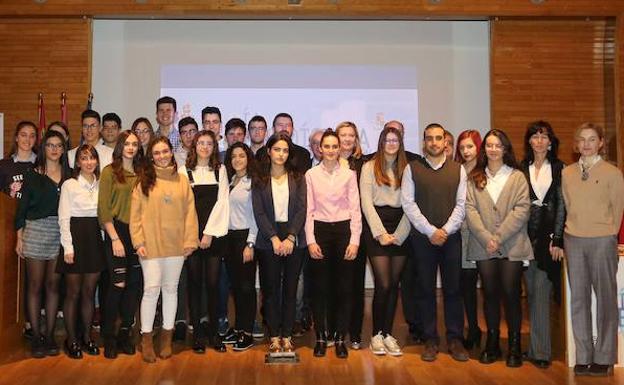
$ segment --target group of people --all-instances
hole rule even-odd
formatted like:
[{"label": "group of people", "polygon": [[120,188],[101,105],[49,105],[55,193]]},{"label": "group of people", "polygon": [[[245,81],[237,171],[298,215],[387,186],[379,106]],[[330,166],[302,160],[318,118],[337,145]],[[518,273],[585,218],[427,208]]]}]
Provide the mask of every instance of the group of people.
[{"label": "group of people", "polygon": [[[204,353],[207,345],[222,353],[230,343],[237,352],[254,346],[252,334],[257,311],[256,268],[260,269],[261,315],[269,336],[269,352],[292,352],[299,290],[310,303],[316,339],[313,356],[322,357],[332,345],[338,358],[348,358],[347,338],[352,349],[361,347],[365,267],[369,260],[374,279],[370,349],[375,355],[403,355],[393,331],[399,287],[412,335],[424,345],[421,359],[434,362],[440,352],[436,297],[438,270],[442,286],[446,347],[454,360],[468,361],[470,349],[481,345],[476,296],[478,276],[483,289],[486,337],[479,361],[487,365],[500,359],[500,322],[502,301],[508,329],[507,367],[521,367],[521,280],[525,273],[529,303],[530,345],[526,357],[539,368],[547,368],[551,362],[550,298],[560,299],[561,261],[567,261],[571,290],[572,322],[577,354],[576,375],[608,375],[616,361],[618,316],[616,299],[617,239],[624,208],[622,172],[601,158],[606,145],[603,128],[586,122],[574,132],[579,161],[566,167],[557,157],[559,142],[551,125],[544,121],[529,123],[524,139],[524,158],[519,163],[506,132],[493,128],[482,137],[475,129],[460,133],[453,148],[452,135],[439,124],[429,124],[423,131],[423,156],[404,150],[404,126],[396,120],[385,123],[374,154],[363,155],[357,125],[343,121],[334,129],[318,130],[310,135],[311,152],[292,142],[293,118],[284,112],[273,118],[273,133],[266,141],[267,121],[257,115],[247,124],[236,117],[225,124],[226,151],[219,151],[221,114],[218,108],[206,107],[202,112],[202,130],[192,117],[183,117],[174,129],[176,101],[166,96],[156,102],[157,131],[146,117],[137,119],[130,130],[123,131],[117,114],[100,115],[91,109],[82,113],[82,143],[70,151],[67,127],[57,121],[50,126],[38,145],[35,124],[21,121],[16,128],[14,149],[0,164],[3,191],[18,199],[16,253],[27,261],[27,314],[33,330],[32,353],[35,358],[60,353],[53,335],[62,275],[66,288],[62,307],[67,331],[65,350],[72,359],[100,352],[91,334],[96,286],[106,276],[102,299],[104,354],[108,358],[135,353],[131,331],[139,307],[142,357],[147,363],[170,357],[178,310],[188,306],[195,353]],[[234,300],[235,325],[225,337],[219,334],[220,283],[224,266]],[[590,310],[592,288],[597,295],[598,339],[593,343]],[[156,352],[153,333],[157,313],[162,322]],[[179,295],[180,280],[186,280],[188,298]],[[45,328],[38,320],[42,306],[47,316]],[[44,305],[40,293],[45,286]],[[250,146],[244,143],[248,131]]]}]

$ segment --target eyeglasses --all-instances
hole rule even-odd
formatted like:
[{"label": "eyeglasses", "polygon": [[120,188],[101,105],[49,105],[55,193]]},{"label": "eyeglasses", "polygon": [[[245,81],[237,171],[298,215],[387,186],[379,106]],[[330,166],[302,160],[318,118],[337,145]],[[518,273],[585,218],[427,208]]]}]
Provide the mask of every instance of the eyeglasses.
[{"label": "eyeglasses", "polygon": [[189,136],[195,135],[198,131],[196,129],[192,129],[190,130],[184,130],[179,133],[182,135],[191,135]]},{"label": "eyeglasses", "polygon": [[399,144],[399,140],[397,139],[386,139],[384,140],[385,144]]},{"label": "eyeglasses", "polygon": [[150,130],[148,129],[145,129],[141,130],[135,130],[135,131],[137,135],[141,135],[150,133]]},{"label": "eyeglasses", "polygon": [[45,146],[46,148],[51,149],[61,149],[65,146],[61,143],[57,144],[53,143],[46,143]]},{"label": "eyeglasses", "polygon": [[84,124],[83,123],[82,128],[86,130],[87,129],[97,129],[99,125],[98,123],[94,123],[92,124]]}]

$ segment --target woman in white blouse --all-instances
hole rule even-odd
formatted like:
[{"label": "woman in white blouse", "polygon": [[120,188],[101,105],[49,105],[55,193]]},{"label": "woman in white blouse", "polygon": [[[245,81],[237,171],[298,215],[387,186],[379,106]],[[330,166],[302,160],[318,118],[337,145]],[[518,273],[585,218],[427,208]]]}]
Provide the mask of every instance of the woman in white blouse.
[{"label": "woman in white blouse", "polygon": [[484,291],[484,304],[486,323],[488,329],[485,350],[481,353],[480,362],[486,364],[492,363],[500,358],[501,352],[499,344],[500,304],[502,299],[508,328],[509,348],[506,364],[510,367],[518,367],[522,365],[522,356],[520,340],[521,317],[520,286],[522,274],[523,262],[533,259],[533,252],[527,232],[527,222],[529,218],[530,202],[528,185],[523,174],[518,168],[511,143],[505,133],[494,128],[485,135],[478,157],[476,165],[469,176],[466,205],[466,218],[470,232],[468,244],[468,258],[477,262],[477,266],[481,277]]},{"label": "woman in white blouse", "polygon": [[373,335],[370,345],[371,350],[374,354],[399,356],[403,353],[392,333],[392,328],[395,315],[399,282],[407,257],[407,251],[404,245],[410,231],[410,223],[401,206],[401,178],[407,162],[401,133],[395,127],[386,127],[380,134],[377,151],[371,160],[364,164],[361,174],[360,183],[361,205],[366,221],[363,231],[363,237],[373,272],[375,283],[373,302]]},{"label": "woman in white blouse", "polygon": [[[91,326],[94,310],[94,297],[96,285],[101,272],[106,268],[106,262],[102,237],[97,215],[99,166],[98,153],[92,145],[84,144],[76,150],[73,178],[67,180],[62,186],[58,213],[62,244],[64,251],[63,257],[58,260],[56,271],[65,275],[66,291],[63,310],[67,336],[65,347],[67,354],[72,358],[82,358],[81,348],[91,355],[99,355],[99,349],[90,335]],[[79,339],[77,323],[79,311],[82,324],[82,342]]]},{"label": "woman in white blouse", "polygon": [[221,264],[223,239],[219,239],[227,234],[229,217],[228,188],[228,182],[225,168],[220,163],[218,159],[217,142],[215,135],[212,131],[207,130],[197,133],[193,140],[185,165],[178,170],[180,174],[187,176],[191,185],[195,199],[195,206],[199,223],[199,248],[190,255],[187,262],[189,307],[194,339],[193,350],[197,353],[205,353],[205,338],[200,322],[202,315],[202,290],[206,290],[205,295],[208,300],[208,307],[209,325],[208,338],[214,349],[220,352],[225,352],[225,347],[217,333],[217,322],[218,286]]},{"label": "woman in white blouse", "polygon": [[237,142],[228,148],[225,157],[225,163],[230,183],[229,207],[230,211],[228,231],[225,244],[224,254],[226,269],[234,296],[235,314],[235,328],[237,339],[233,346],[233,351],[244,351],[253,346],[252,332],[256,311],[256,291],[255,286],[256,270],[255,245],[258,229],[253,214],[251,188],[252,180],[256,173],[255,158],[250,148],[245,143]]}]

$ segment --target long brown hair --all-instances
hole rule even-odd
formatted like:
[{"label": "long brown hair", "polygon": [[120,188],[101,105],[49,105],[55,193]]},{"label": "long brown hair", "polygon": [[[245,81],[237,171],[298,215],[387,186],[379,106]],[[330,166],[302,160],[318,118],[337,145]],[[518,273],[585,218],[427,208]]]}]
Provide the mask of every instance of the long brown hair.
[{"label": "long brown hair", "polygon": [[393,187],[396,189],[400,188],[402,179],[403,172],[408,162],[405,153],[403,138],[399,130],[392,126],[388,126],[382,130],[379,137],[377,151],[372,160],[374,161],[374,173],[376,182],[379,186],[384,185],[392,187],[390,178],[386,172],[387,166],[387,162],[384,151],[385,143],[388,134],[392,133],[396,135],[399,142],[399,149],[397,153],[397,158],[393,166],[393,171],[395,176],[394,185]]},{"label": "long brown hair", "polygon": [[143,158],[140,140],[135,132],[127,130],[121,132],[113,152],[113,160],[111,164],[112,169],[116,182],[121,184],[125,183],[125,179],[123,165],[123,153],[125,142],[130,135],[134,135],[139,143],[139,147],[132,161],[134,172],[138,175],[143,162]]},{"label": "long brown hair", "polygon": [[187,158],[185,163],[187,170],[194,170],[197,166],[198,160],[197,149],[196,151],[197,144],[200,138],[205,136],[209,136],[213,142],[213,147],[212,151],[210,155],[208,164],[211,169],[215,171],[219,170],[221,164],[218,157],[218,141],[216,140],[216,136],[214,132],[210,130],[203,130],[196,133],[192,141],[191,147],[189,149]]},{"label": "long brown hair", "polygon": [[477,162],[475,167],[469,175],[469,179],[471,179],[479,190],[483,190],[487,183],[486,166],[487,168],[488,160],[487,155],[485,150],[488,137],[493,136],[498,138],[503,146],[503,163],[508,166],[515,169],[519,169],[519,167],[510,141],[506,134],[502,131],[497,129],[491,129],[484,137],[477,156]]},{"label": "long brown hair", "polygon": [[80,156],[85,153],[92,156],[97,162],[97,166],[94,171],[95,176],[97,181],[99,178],[100,172],[100,168],[99,166],[100,162],[98,153],[94,146],[85,143],[80,146],[75,153],[74,166],[72,173],[73,178],[77,179],[80,174],[81,168],[79,165]]},{"label": "long brown hair", "polygon": [[293,150],[294,146],[290,137],[288,134],[282,131],[274,134],[266,141],[266,148],[267,154],[266,159],[258,163],[258,173],[253,182],[254,186],[265,187],[271,181],[271,161],[269,153],[271,149],[278,141],[286,141],[289,151],[289,155],[284,165],[286,172],[296,178],[302,177],[295,168],[293,160]]},{"label": "long brown hair", "polygon": [[174,156],[173,155],[173,147],[168,138],[160,136],[152,139],[148,145],[147,153],[143,167],[141,168],[140,179],[140,185],[143,193],[147,198],[150,192],[156,184],[156,173],[152,151],[154,146],[159,143],[165,143],[169,148],[172,155],[171,162],[173,166],[172,174],[177,173],[177,164]]}]

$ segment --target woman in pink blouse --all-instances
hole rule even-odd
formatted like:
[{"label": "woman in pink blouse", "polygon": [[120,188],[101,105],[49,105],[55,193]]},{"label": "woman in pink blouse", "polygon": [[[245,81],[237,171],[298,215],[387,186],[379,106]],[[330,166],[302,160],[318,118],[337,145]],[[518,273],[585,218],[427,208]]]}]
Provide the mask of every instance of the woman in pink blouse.
[{"label": "woman in pink blouse", "polygon": [[[326,323],[329,311],[334,310],[336,333],[335,344],[337,358],[347,358],[348,352],[343,338],[348,330],[352,299],[353,261],[357,255],[362,226],[358,186],[355,172],[345,167],[341,167],[339,162],[340,148],[340,141],[334,130],[328,129],[321,138],[321,152],[323,156],[322,163],[306,172],[307,200],[307,214],[305,227],[306,237],[311,258],[310,265],[312,279],[312,304],[317,340],[314,350],[314,355],[320,357],[325,355],[327,337],[326,332]],[[328,300],[331,296],[333,305],[328,307]]]}]

